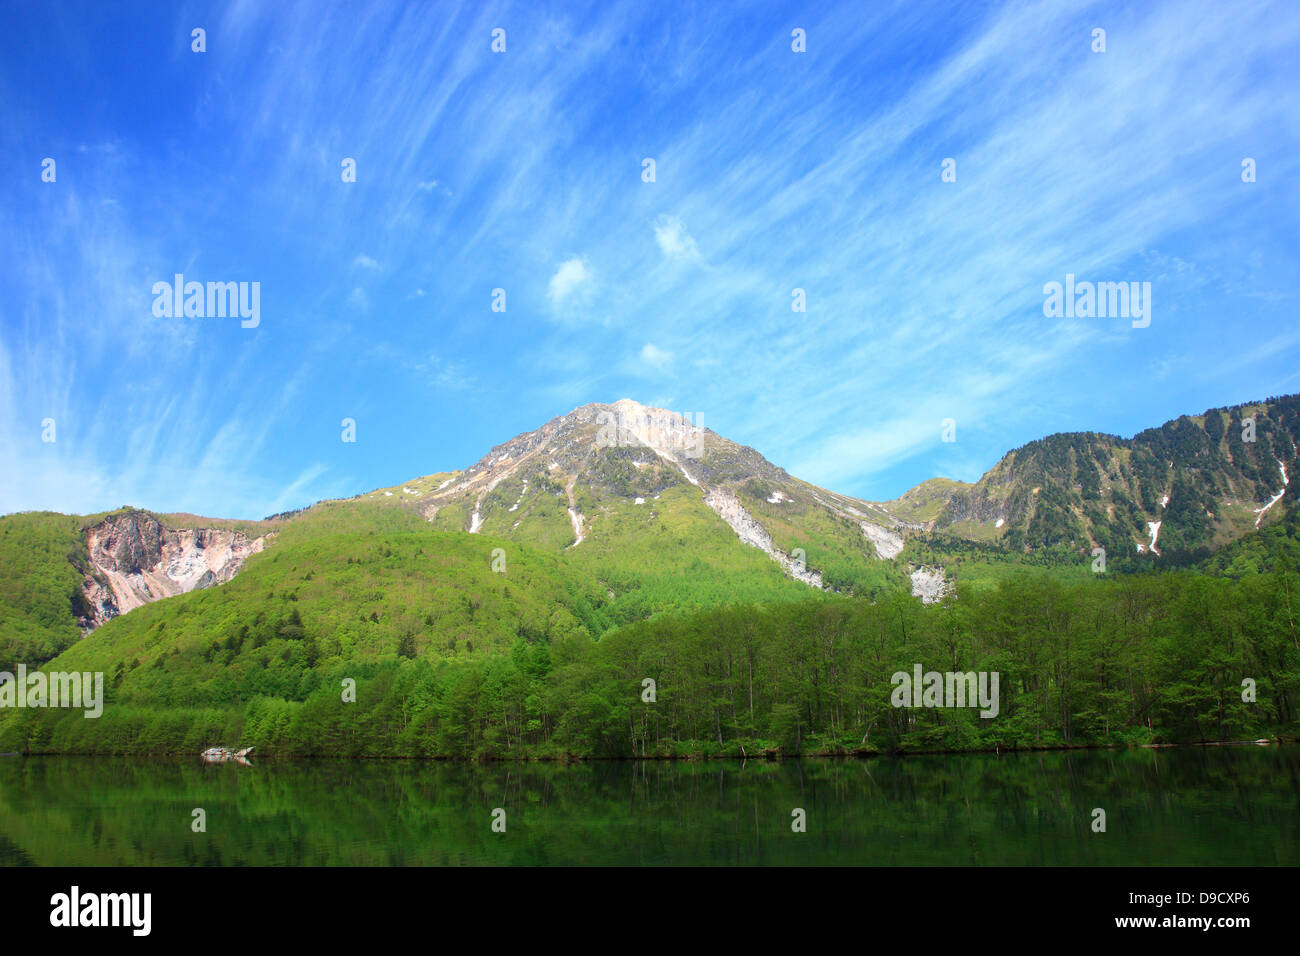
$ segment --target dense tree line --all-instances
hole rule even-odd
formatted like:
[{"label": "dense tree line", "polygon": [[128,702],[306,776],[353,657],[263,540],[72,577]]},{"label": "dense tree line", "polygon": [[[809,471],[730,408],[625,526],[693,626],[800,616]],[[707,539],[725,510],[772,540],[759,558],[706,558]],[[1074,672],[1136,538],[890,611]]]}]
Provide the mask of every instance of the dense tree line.
[{"label": "dense tree line", "polygon": [[0,669],[17,667],[18,663],[35,668],[74,643],[82,635],[77,621],[88,617],[92,611],[80,587],[90,565],[84,537],[83,519],[45,512],[8,515],[0,519]]},{"label": "dense tree line", "polygon": [[[103,717],[89,721],[76,712],[16,711],[0,722],[0,749],[75,752],[191,752],[218,741],[254,746],[269,754],[488,758],[737,755],[1046,747],[1294,736],[1300,699],[1300,647],[1292,595],[1300,583],[1287,565],[1271,571],[1235,579],[1184,572],[1068,583],[1031,571],[981,591],[961,590],[953,599],[928,607],[900,593],[874,602],[852,599],[741,605],[632,624],[595,639],[581,627],[518,633],[507,652],[455,660],[415,651],[420,641],[360,660],[320,655],[331,641],[286,617],[244,637],[280,664],[237,672],[222,664],[231,648],[208,648],[202,663],[178,651],[146,667],[184,667],[186,682],[168,683],[171,699],[160,698],[156,681],[150,696],[123,694],[125,675],[116,671]],[[987,720],[971,709],[893,707],[891,676],[917,664],[926,670],[999,673],[1000,713]],[[340,691],[348,678],[356,682],[355,703]],[[1243,699],[1243,681],[1253,682],[1254,700]]]}]

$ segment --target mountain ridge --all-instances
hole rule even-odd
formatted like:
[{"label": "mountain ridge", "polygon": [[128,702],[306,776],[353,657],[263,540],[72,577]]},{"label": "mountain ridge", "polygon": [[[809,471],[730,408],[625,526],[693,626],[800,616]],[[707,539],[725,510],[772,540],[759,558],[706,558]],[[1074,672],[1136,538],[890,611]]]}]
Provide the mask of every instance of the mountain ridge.
[{"label": "mountain ridge", "polygon": [[[1267,406],[1170,423],[1127,445],[1099,436],[1056,436],[1015,450],[979,484],[933,481],[908,498],[906,515],[800,481],[747,447],[628,402],[577,410],[495,448],[468,470],[438,473],[354,498],[323,502],[275,522],[243,523],[126,510],[83,518],[38,513],[0,517],[0,668],[103,673],[106,704],[102,721],[38,707],[0,714],[0,749],[33,753],[196,753],[216,740],[236,740],[272,754],[477,757],[834,753],[882,749],[991,749],[1258,736],[1294,726],[1295,628],[1291,597],[1300,509],[1266,482],[1269,458],[1290,448],[1291,398]],[[1126,544],[1099,567],[1086,545],[1088,507],[1156,504],[1175,541],[1187,532],[1177,513],[1218,492],[1237,496],[1233,539],[1197,571],[1183,569],[1178,547],[1140,555]],[[1006,670],[1004,723],[901,716],[890,705],[890,674],[919,660],[964,670]],[[153,585],[174,563],[181,593],[141,604],[84,634],[78,616],[95,540],[132,584]],[[1077,539],[1035,548],[1024,536],[1062,514],[1075,517]],[[1241,673],[1259,674],[1268,707],[1238,706]],[[1216,428],[1251,418],[1256,440],[1240,448]],[[992,511],[961,527],[981,501],[1014,519],[998,528]],[[647,676],[658,683],[660,708],[647,708],[640,694]],[[1116,464],[1110,500],[1102,499],[1102,461]],[[265,536],[264,547],[229,566],[227,556]]]},{"label": "mountain ridge", "polygon": [[[47,549],[49,592],[37,617],[11,613],[6,625],[26,651],[11,650],[13,659],[35,663],[112,617],[145,602],[228,581],[283,531],[302,537],[335,529],[430,529],[485,535],[561,555],[599,583],[626,621],[657,612],[649,595],[684,587],[703,572],[740,589],[742,577],[779,590],[772,573],[812,590],[867,594],[907,585],[925,600],[938,600],[961,577],[978,569],[960,556],[969,543],[980,548],[983,572],[1018,555],[1041,554],[1060,564],[1084,567],[1098,547],[1118,566],[1193,563],[1280,519],[1287,502],[1300,431],[1300,396],[1284,396],[1179,417],[1126,438],[1097,432],[1054,433],[1005,453],[976,483],[930,478],[890,502],[868,502],[802,481],[755,450],[693,423],[688,416],[634,402],[589,403],[496,445],[466,469],[436,473],[348,499],[334,499],[255,523],[126,509],[70,521],[68,529],[37,533]],[[77,579],[61,610],[58,592]],[[0,519],[0,533],[16,526],[10,515]],[[58,570],[60,547],[72,572]]]}]

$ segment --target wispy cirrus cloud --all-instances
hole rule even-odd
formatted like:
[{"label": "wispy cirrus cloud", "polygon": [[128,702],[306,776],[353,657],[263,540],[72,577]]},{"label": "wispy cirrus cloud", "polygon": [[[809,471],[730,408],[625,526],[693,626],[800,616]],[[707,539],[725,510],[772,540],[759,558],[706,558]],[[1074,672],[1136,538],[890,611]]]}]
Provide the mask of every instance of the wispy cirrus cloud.
[{"label": "wispy cirrus cloud", "polygon": [[[73,49],[52,13],[27,10],[3,39],[0,94],[11,120],[0,155],[34,174],[0,182],[10,255],[0,262],[0,354],[0,511],[40,506],[87,512],[124,503],[252,516],[473,461],[490,445],[578,404],[656,390],[805,478],[868,497],[890,497],[937,471],[968,479],[1023,441],[1060,428],[1131,431],[1185,411],[1256,397],[1294,383],[1296,278],[1297,66],[1300,14],[1285,5],[1015,3],[954,8],[909,4],[644,9],[632,4],[431,8],[362,3],[326,18],[311,3],[212,6],[208,57],[150,47],[139,14],[86,13],[88,42]],[[1148,330],[1104,320],[1046,320],[1041,286],[1066,275],[1153,281],[1155,314]],[[199,280],[261,282],[262,325],[152,317],[149,288],[179,272]],[[68,65],[58,86],[39,89],[23,80],[51,58]],[[30,157],[58,156],[59,182],[42,184]],[[510,52],[491,53],[490,30],[506,23]],[[794,23],[808,31],[808,53],[793,53],[788,34]],[[165,88],[171,126],[148,125]],[[343,417],[359,421],[355,446],[338,440]],[[957,419],[958,443],[940,442],[939,421]],[[57,443],[39,441],[43,418],[59,421]],[[1244,156],[1257,159],[1258,182],[1240,181]],[[1091,52],[1094,26],[1107,29],[1107,52]],[[656,159],[655,182],[640,178],[645,157]],[[508,310],[491,310],[496,288],[507,291]],[[188,36],[189,10],[172,27]],[[951,157],[957,181],[939,175]]]}]

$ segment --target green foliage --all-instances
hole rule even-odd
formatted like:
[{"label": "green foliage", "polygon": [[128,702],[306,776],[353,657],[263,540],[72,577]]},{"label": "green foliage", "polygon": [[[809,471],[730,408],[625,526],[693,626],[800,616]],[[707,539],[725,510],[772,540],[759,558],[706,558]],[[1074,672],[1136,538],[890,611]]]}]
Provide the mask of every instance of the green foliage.
[{"label": "green foliage", "polygon": [[81,590],[82,579],[90,564],[80,518],[47,512],[31,512],[0,516],[0,670],[14,671],[19,663],[35,668],[73,644],[81,634],[76,619],[91,613]]},{"label": "green foliage", "polygon": [[[803,865],[868,861],[874,865],[1293,866],[1300,861],[1300,845],[1294,838],[1298,748],[1221,748],[913,757],[909,759],[764,761],[607,761],[514,764],[400,760],[255,762],[257,768],[205,765],[195,759],[103,759],[72,757],[0,760],[0,866],[156,866]],[[1092,808],[1104,805],[1113,824],[1104,838],[1088,833]],[[508,812],[509,838],[489,832],[489,810],[499,806]],[[208,810],[208,831],[196,835],[186,823],[196,805]],[[791,833],[792,807],[806,808],[809,834]]]},{"label": "green foliage", "polygon": [[[1300,650],[1289,596],[1298,583],[1288,570],[1236,580],[1190,572],[1066,582],[1032,570],[978,591],[963,586],[956,599],[928,607],[900,593],[873,602],[848,598],[740,605],[638,622],[594,638],[603,609],[539,555],[519,553],[506,580],[488,571],[478,539],[423,531],[410,543],[339,536],[320,543],[310,584],[288,556],[261,561],[227,586],[134,611],[62,655],[52,668],[107,671],[108,701],[98,721],[67,711],[12,711],[0,717],[0,748],[38,752],[141,753],[192,752],[214,742],[238,742],[268,754],[485,758],[740,755],[1045,747],[1251,738],[1296,731],[1300,683]],[[918,663],[926,670],[1000,673],[1000,714],[988,721],[970,709],[898,709],[890,704],[891,676]],[[362,620],[352,607],[382,589],[385,612]],[[339,688],[347,676],[357,681],[356,703],[344,702]],[[1241,701],[1242,679],[1256,681],[1258,703]],[[445,577],[429,566],[435,541]],[[347,566],[344,555],[359,549],[366,561]],[[647,680],[654,681],[655,700],[643,700]]]},{"label": "green foliage", "polygon": [[665,488],[657,499],[649,496],[642,504],[595,492],[583,506],[591,534],[582,544],[563,553],[566,563],[613,593],[608,608],[611,622],[622,625],[658,615],[706,608],[729,602],[803,600],[810,594],[808,586],[792,580],[762,551],[739,543],[735,535],[700,499],[699,491],[683,482]]},{"label": "green foliage", "polygon": [[[105,673],[109,703],[98,721],[63,711],[0,712],[0,750],[136,753],[186,752],[235,741],[279,754],[412,755],[476,758],[666,756],[1025,747],[1210,739],[1294,731],[1298,674],[1293,598],[1300,555],[1297,509],[1283,498],[1256,533],[1249,498],[1277,486],[1279,457],[1296,474],[1293,437],[1300,434],[1300,400],[1289,398],[1177,420],[1127,441],[1093,433],[1052,436],[1013,452],[978,486],[936,481],[911,497],[912,516],[929,521],[948,494],[938,531],[909,536],[898,561],[880,560],[852,514],[740,446],[713,443],[691,472],[712,479],[745,476],[734,492],[783,552],[801,552],[831,590],[819,592],[791,579],[761,550],[742,544],[680,473],[642,447],[595,448],[580,486],[558,484],[546,460],[427,516],[404,489],[326,502],[276,521],[225,524],[276,538],[229,583],[137,608],[80,641],[86,528],[95,521],[45,513],[0,517],[0,669],[38,666]],[[1003,675],[1001,716],[988,722],[967,711],[899,711],[888,704],[891,674],[917,663],[929,670],[995,670]],[[907,567],[940,566],[959,584],[956,598],[928,608],[908,596]],[[1161,517],[1159,565],[1132,548],[1153,513]],[[963,531],[986,523],[990,508],[1012,516],[1004,535],[974,540]],[[1093,545],[1107,548],[1108,575],[1090,573]],[[1240,702],[1241,679],[1258,681],[1259,704]],[[584,515],[586,537],[577,545],[569,508]],[[412,482],[425,494],[449,479],[437,474]],[[1256,417],[1256,442],[1242,442],[1243,415]],[[348,678],[357,683],[357,702],[343,702],[339,689]],[[659,687],[654,705],[640,699],[646,679]],[[1228,493],[1245,500],[1215,517]],[[492,570],[495,549],[505,552],[505,573]],[[465,535],[476,506],[482,534]]]},{"label": "green foliage", "polygon": [[1254,574],[1267,573],[1283,568],[1294,570],[1300,567],[1300,506],[1288,504],[1285,499],[1275,507],[1284,508],[1279,520],[1225,547],[1203,562],[1203,570],[1236,578]]},{"label": "green foliage", "polygon": [[[1128,565],[1190,566],[1202,562],[1218,547],[1253,531],[1257,509],[1281,488],[1280,462],[1293,474],[1300,468],[1295,449],[1300,441],[1300,396],[1287,396],[1227,409],[1211,409],[1198,418],[1184,416],[1126,439],[1090,432],[1053,434],[1010,452],[976,484],[955,489],[935,522],[938,529],[974,538],[999,537],[1012,551],[1106,548],[1109,560]],[[1135,544],[1148,538],[1147,522],[1160,520],[1159,555],[1137,555]],[[1255,422],[1252,440],[1243,437],[1247,418]],[[923,485],[899,501],[925,497]],[[995,515],[1004,519],[1002,530],[991,528]]]}]

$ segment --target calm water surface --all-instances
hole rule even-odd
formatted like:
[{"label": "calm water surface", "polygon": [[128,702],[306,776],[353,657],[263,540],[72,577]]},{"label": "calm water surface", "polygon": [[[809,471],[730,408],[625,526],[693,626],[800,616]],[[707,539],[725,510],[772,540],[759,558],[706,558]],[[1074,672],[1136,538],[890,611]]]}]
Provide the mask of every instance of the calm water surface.
[{"label": "calm water surface", "polygon": [[[768,762],[617,762],[472,766],[458,763],[399,761],[260,761],[251,767],[203,764],[199,761],[56,757],[0,757],[0,865],[634,865],[639,864],[1026,865],[1300,865],[1300,748],[1248,746],[1146,751],[943,756]],[[793,809],[806,810],[807,833],[791,832]],[[1091,832],[1092,810],[1106,810],[1106,833]],[[192,809],[206,810],[207,832],[192,832]],[[491,832],[492,810],[506,811],[506,833]]]}]

